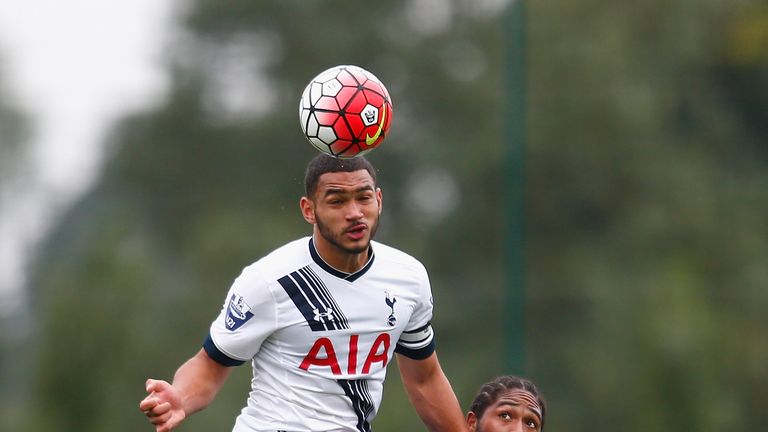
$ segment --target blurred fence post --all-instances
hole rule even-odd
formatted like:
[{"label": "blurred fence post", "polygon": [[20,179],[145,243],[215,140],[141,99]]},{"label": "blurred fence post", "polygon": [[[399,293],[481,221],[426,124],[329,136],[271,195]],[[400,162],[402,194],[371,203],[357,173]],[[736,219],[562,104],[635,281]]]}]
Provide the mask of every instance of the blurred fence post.
[{"label": "blurred fence post", "polygon": [[513,0],[509,7],[505,21],[505,78],[507,92],[504,103],[504,124],[505,150],[505,184],[506,222],[505,245],[506,293],[502,334],[505,347],[505,365],[509,373],[524,374],[525,352],[525,265],[524,192],[525,170],[525,38],[525,0]]}]

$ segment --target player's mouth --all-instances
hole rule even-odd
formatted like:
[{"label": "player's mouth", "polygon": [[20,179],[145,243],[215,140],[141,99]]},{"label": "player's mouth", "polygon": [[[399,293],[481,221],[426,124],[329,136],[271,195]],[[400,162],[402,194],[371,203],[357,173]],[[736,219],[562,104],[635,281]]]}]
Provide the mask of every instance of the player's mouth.
[{"label": "player's mouth", "polygon": [[363,238],[367,229],[367,225],[363,223],[359,223],[354,225],[347,229],[345,233],[350,239],[355,240],[359,240]]}]

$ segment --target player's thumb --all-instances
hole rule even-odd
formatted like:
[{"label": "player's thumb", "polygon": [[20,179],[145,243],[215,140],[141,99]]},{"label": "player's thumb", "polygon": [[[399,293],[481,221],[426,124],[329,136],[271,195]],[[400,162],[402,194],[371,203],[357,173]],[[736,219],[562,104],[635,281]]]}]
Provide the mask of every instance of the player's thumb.
[{"label": "player's thumb", "polygon": [[147,379],[145,386],[147,393],[157,392],[161,391],[170,385],[166,382],[161,380]]}]

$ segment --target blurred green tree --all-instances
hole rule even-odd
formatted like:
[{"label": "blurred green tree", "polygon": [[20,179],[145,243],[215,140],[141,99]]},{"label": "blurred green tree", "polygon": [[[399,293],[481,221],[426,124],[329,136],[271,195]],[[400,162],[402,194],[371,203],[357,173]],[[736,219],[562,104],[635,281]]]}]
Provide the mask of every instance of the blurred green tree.
[{"label": "blurred green tree", "polygon": [[768,322],[760,312],[768,303],[766,261],[768,257],[768,157],[765,144],[768,96],[768,9],[759,2],[653,2],[640,4],[587,2],[537,3],[530,8],[530,67],[529,238],[529,335],[532,372],[551,393],[553,429],[646,431],[665,429],[707,431],[764,429],[768,424],[757,389],[765,387],[768,376],[761,364],[768,349],[764,336]]}]

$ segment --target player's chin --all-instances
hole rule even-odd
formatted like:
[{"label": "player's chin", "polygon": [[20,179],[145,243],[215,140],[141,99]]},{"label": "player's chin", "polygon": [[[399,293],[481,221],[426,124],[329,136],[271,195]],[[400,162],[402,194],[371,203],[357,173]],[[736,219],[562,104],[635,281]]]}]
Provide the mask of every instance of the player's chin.
[{"label": "player's chin", "polygon": [[370,243],[371,237],[366,234],[361,237],[348,235],[345,238],[344,247],[348,252],[357,254],[362,253],[368,250]]}]

